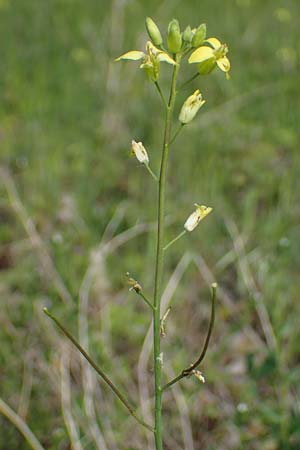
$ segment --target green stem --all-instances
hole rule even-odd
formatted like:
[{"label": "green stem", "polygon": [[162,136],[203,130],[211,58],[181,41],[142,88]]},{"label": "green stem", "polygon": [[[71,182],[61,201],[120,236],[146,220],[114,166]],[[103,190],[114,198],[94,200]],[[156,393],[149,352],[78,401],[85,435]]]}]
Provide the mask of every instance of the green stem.
[{"label": "green stem", "polygon": [[58,327],[69,340],[76,346],[79,351],[94,369],[98,374],[109,386],[115,394],[127,409],[129,412],[137,421],[139,423],[150,431],[154,432],[153,428],[138,417],[134,409],[126,398],[114,384],[107,376],[98,366],[89,354],[84,350],[71,333],[68,332],[63,325],[59,322],[57,318],[50,313],[47,308],[42,309],[46,315],[53,320]]},{"label": "green stem", "polygon": [[158,178],[157,177],[150,167],[148,163],[144,163],[144,164],[146,168],[150,174],[154,179],[157,183],[158,182]]},{"label": "green stem", "polygon": [[182,90],[184,88],[190,83],[197,78],[200,74],[201,73],[197,73],[195,74],[189,79],[185,82],[179,86],[178,90]]},{"label": "green stem", "polygon": [[164,95],[162,91],[158,82],[156,82],[158,81],[154,82],[160,96],[163,102],[166,109],[168,109],[168,105]]},{"label": "green stem", "polygon": [[175,133],[170,142],[171,145],[175,140],[183,128],[185,124],[183,124],[181,123]]},{"label": "green stem", "polygon": [[136,293],[144,300],[144,301],[154,312],[154,307],[152,303],[150,301],[145,295],[142,291],[140,291]]},{"label": "green stem", "polygon": [[186,230],[183,230],[182,232],[167,244],[163,249],[164,251],[166,250],[178,240],[186,234]]},{"label": "green stem", "polygon": [[212,287],[212,297],[211,314],[209,328],[201,354],[195,362],[187,368],[182,371],[179,375],[163,386],[163,391],[167,389],[183,378],[191,375],[194,370],[200,365],[204,358],[206,354],[208,347],[213,328],[215,319],[215,305],[217,285],[216,283],[213,283],[211,287]]},{"label": "green stem", "polygon": [[155,275],[154,300],[153,324],[154,346],[154,360],[155,382],[155,440],[156,450],[163,450],[162,431],[162,387],[161,383],[162,369],[162,364],[160,336],[160,328],[161,290],[163,271],[163,257],[164,235],[165,209],[165,190],[167,165],[170,141],[173,113],[177,91],[176,86],[177,78],[180,65],[180,55],[176,55],[177,66],[174,66],[169,100],[167,108],[165,126],[164,138],[159,180],[158,205],[158,220],[157,243]]}]

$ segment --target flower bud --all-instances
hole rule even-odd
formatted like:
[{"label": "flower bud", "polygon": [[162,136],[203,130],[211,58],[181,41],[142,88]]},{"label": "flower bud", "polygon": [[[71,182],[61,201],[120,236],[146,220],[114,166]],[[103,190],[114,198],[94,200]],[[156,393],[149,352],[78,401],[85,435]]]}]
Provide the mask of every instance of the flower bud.
[{"label": "flower bud", "polygon": [[180,32],[180,28],[178,20],[174,19],[169,23],[168,30],[167,42],[169,51],[174,54],[178,53],[181,49],[182,43],[182,37]]},{"label": "flower bud", "polygon": [[196,210],[189,216],[184,225],[185,229],[190,232],[194,230],[194,229],[199,223],[202,220],[213,210],[211,209],[213,208],[202,205],[195,204],[196,208]]},{"label": "flower bud", "polygon": [[183,33],[182,37],[184,42],[188,43],[190,44],[193,38],[194,33],[193,32],[189,24]]},{"label": "flower bud", "polygon": [[204,41],[206,37],[206,24],[204,23],[200,25],[195,32],[191,42],[193,47],[197,47],[201,45]]},{"label": "flower bud", "polygon": [[163,40],[159,29],[153,20],[149,17],[147,17],[145,22],[147,31],[149,36],[152,41],[154,45],[159,46],[163,43]]},{"label": "flower bud", "polygon": [[193,120],[196,115],[198,111],[205,102],[206,101],[202,99],[202,95],[199,90],[196,90],[192,95],[187,98],[182,107],[179,116],[179,121],[183,124],[187,124]]},{"label": "flower bud", "polygon": [[205,379],[202,372],[198,370],[194,370],[191,372],[200,382],[205,383]]},{"label": "flower bud", "polygon": [[132,154],[134,154],[140,163],[144,164],[148,164],[149,162],[149,158],[147,152],[142,143],[143,142],[139,142],[137,143],[136,141],[132,140],[131,146],[131,150]]}]

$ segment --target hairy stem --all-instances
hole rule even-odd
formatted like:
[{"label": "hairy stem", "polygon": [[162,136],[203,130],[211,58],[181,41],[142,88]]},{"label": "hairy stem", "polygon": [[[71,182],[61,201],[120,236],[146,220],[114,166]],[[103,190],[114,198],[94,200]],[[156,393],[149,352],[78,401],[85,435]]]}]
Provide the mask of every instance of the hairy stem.
[{"label": "hairy stem", "polygon": [[108,385],[123,404],[127,409],[132,416],[143,426],[149,430],[153,432],[153,428],[138,417],[136,412],[127,399],[120,391],[115,385],[108,377],[99,367],[88,353],[84,350],[71,333],[70,334],[63,325],[59,322],[57,318],[50,313],[47,308],[42,309],[46,315],[53,320],[58,327],[64,334],[77,348],[84,357],[94,369],[98,374]]},{"label": "hairy stem", "polygon": [[179,68],[180,58],[178,54],[176,58],[177,65],[174,67],[169,100],[167,108],[165,126],[164,138],[160,171],[159,180],[158,207],[158,220],[157,243],[155,275],[154,300],[153,324],[154,346],[154,360],[155,382],[155,440],[156,450],[163,450],[162,433],[162,387],[161,383],[162,367],[162,360],[160,340],[160,318],[161,288],[163,273],[163,257],[164,235],[165,209],[165,192],[167,165],[170,142],[173,112],[176,98],[176,85]]}]

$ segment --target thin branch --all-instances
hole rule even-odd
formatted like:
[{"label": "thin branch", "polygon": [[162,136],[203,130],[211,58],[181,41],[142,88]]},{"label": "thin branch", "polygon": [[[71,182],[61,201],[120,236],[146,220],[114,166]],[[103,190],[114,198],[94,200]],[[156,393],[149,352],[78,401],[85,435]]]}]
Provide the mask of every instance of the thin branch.
[{"label": "thin branch", "polygon": [[183,378],[191,375],[194,370],[200,365],[204,358],[206,354],[208,347],[213,328],[215,319],[215,306],[216,294],[217,284],[213,282],[212,286],[212,292],[211,313],[210,322],[208,331],[202,351],[200,355],[194,363],[189,367],[185,369],[176,377],[169,382],[164,386],[163,385],[163,390],[165,390]]},{"label": "thin branch", "polygon": [[127,409],[132,416],[143,426],[152,432],[154,432],[154,430],[151,426],[147,424],[137,416],[136,412],[131,405],[127,399],[101,369],[99,367],[94,361],[90,355],[85,351],[77,341],[65,328],[58,320],[58,319],[49,312],[47,308],[44,308],[43,310],[45,314],[55,322],[58,327],[65,335],[76,347],[98,374],[109,386],[111,389]]},{"label": "thin branch", "polygon": [[156,182],[158,182],[158,178],[154,172],[153,172],[148,163],[144,163],[144,165],[152,177]]},{"label": "thin branch", "polygon": [[181,85],[179,86],[178,90],[182,90],[183,89],[190,83],[198,77],[201,74],[197,73],[195,74],[189,79]]},{"label": "thin branch", "polygon": [[137,293],[152,310],[154,310],[154,306],[153,305],[150,301],[145,295],[143,292],[144,291],[139,291],[141,292],[137,292]]},{"label": "thin branch", "polygon": [[179,134],[182,130],[185,124],[181,123],[180,124],[175,133],[174,132],[174,136],[171,138],[170,145],[173,144],[173,143]]},{"label": "thin branch", "polygon": [[161,98],[163,102],[166,109],[168,108],[168,105],[164,95],[162,91],[158,82],[157,81],[155,82],[154,83]]},{"label": "thin branch", "polygon": [[186,230],[183,230],[183,231],[167,244],[163,249],[165,251],[173,244],[182,237],[186,234]]},{"label": "thin branch", "polygon": [[14,412],[0,397],[0,413],[4,415],[19,431],[24,437],[33,450],[45,450],[44,448],[33,433],[28,426],[19,415]]}]

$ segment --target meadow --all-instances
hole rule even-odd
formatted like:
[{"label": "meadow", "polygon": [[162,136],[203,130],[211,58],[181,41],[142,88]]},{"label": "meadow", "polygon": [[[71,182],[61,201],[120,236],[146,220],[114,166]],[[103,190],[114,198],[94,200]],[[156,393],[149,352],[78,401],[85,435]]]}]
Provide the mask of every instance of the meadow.
[{"label": "meadow", "polygon": [[[129,155],[131,139],[142,140],[151,148],[152,166],[158,168],[163,131],[160,99],[137,65],[112,61],[127,49],[143,49],[146,38],[144,23],[146,16],[153,17],[163,31],[174,16],[182,25],[206,23],[210,37],[217,35],[228,44],[232,68],[229,82],[221,72],[199,78],[179,94],[179,105],[198,87],[208,100],[197,118],[179,136],[170,155],[167,201],[168,238],[178,235],[195,202],[213,206],[214,211],[195,232],[184,237],[170,249],[163,301],[172,305],[163,342],[165,378],[171,378],[193,359],[204,339],[210,312],[210,284],[216,281],[219,285],[215,326],[208,354],[201,369],[206,377],[205,385],[191,378],[178,383],[165,397],[165,450],[300,450],[300,301],[300,150],[300,74],[300,3],[296,0],[163,0],[111,0],[0,0],[0,157],[0,450],[28,450],[28,443],[3,413],[3,401],[27,424],[46,450],[135,450],[153,448],[152,440],[127,414],[110,390],[96,377],[41,310],[46,306],[54,312],[139,407],[144,417],[149,417],[153,400],[151,347],[148,335],[150,319],[142,302],[128,288],[126,275],[128,271],[141,279],[147,292],[151,292],[155,254],[156,189],[146,171]],[[170,70],[162,68],[162,88],[168,84]]]}]

